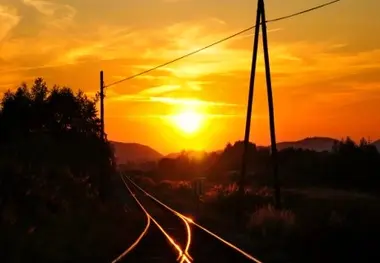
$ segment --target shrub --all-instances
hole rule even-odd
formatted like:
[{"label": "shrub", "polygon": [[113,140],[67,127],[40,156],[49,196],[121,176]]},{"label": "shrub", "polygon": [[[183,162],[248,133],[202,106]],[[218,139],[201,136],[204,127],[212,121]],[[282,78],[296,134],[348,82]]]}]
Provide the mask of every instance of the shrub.
[{"label": "shrub", "polygon": [[140,177],[139,178],[139,183],[144,187],[151,188],[156,186],[156,184],[153,179],[149,177],[142,176]]},{"label": "shrub", "polygon": [[272,205],[268,205],[260,208],[251,215],[247,226],[252,236],[253,235],[258,234],[265,238],[266,237],[275,237],[286,236],[292,233],[295,225],[295,215],[292,211],[288,210],[276,210]]}]

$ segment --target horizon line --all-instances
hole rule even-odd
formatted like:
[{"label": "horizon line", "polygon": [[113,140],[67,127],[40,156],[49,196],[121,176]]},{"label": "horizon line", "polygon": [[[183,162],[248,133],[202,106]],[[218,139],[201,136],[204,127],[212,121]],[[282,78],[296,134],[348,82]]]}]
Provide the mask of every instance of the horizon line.
[{"label": "horizon line", "polygon": [[[183,149],[173,152],[175,151],[170,151],[166,154],[162,153],[151,146],[149,145],[137,142],[112,140],[111,138],[108,142],[113,143],[135,144],[148,147],[163,156],[167,156],[167,155],[179,153],[184,151],[186,152],[190,151],[203,152],[209,153],[216,152],[223,150],[228,144],[233,144],[237,142],[241,142],[245,141],[243,139],[235,140],[234,142],[228,141],[226,142],[224,147],[219,149],[210,150],[202,149],[197,150],[189,148],[190,149]],[[339,139],[327,136],[308,136],[310,137],[305,137],[301,139],[290,140],[282,141],[277,141],[276,145],[286,143],[294,143],[306,140],[307,139],[328,139],[337,141],[341,141],[346,139],[348,138],[355,142],[356,143],[360,142],[361,138],[367,140],[370,144],[374,144],[379,142],[380,141],[380,137],[379,135],[378,139],[372,140],[368,135],[367,139],[366,137],[362,137],[358,140],[351,139],[353,138],[349,136],[344,136]],[[254,144],[258,147],[269,147],[271,143],[265,145],[261,144],[257,144],[253,141],[250,140],[249,142]]]}]

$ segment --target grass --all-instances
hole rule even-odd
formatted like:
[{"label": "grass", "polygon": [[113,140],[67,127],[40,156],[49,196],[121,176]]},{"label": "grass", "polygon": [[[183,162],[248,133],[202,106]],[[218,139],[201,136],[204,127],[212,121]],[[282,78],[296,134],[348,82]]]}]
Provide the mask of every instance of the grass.
[{"label": "grass", "polygon": [[289,210],[276,210],[272,205],[268,205],[260,208],[253,212],[250,217],[247,224],[247,228],[250,233],[255,233],[259,235],[264,238],[270,237],[271,238],[279,237],[283,237],[291,234],[295,226],[296,218],[295,214]]},{"label": "grass", "polygon": [[[7,209],[3,215],[0,227],[0,257],[2,262],[60,262],[110,262],[125,250],[129,245],[133,243],[144,227],[146,217],[133,205],[135,205],[128,197],[127,193],[122,187],[122,183],[115,179],[114,195],[104,204],[92,199],[78,198],[74,206],[67,210],[62,210],[55,214],[39,213],[35,220],[27,216],[20,218],[15,217],[11,209]],[[132,209],[126,213],[123,208],[126,202]]]},{"label": "grass", "polygon": [[[375,245],[377,238],[380,233],[378,223],[380,219],[380,203],[378,198],[355,192],[337,191],[330,189],[283,189],[283,210],[279,211],[275,209],[270,205],[272,201],[272,190],[266,187],[246,190],[243,203],[238,197],[236,184],[222,185],[206,185],[206,190],[200,210],[195,209],[193,196],[188,183],[176,183],[167,181],[161,184],[151,185],[149,190],[161,200],[181,212],[194,215],[196,221],[243,248],[265,262],[339,262],[346,261],[351,262],[354,258],[361,262],[368,262],[370,257],[377,257]],[[245,211],[243,229],[236,227],[234,209],[237,204],[241,204]]]}]

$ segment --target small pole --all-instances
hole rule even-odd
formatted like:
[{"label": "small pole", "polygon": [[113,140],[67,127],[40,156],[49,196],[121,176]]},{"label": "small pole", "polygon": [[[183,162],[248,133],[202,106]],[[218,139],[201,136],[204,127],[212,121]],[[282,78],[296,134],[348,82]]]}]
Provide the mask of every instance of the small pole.
[{"label": "small pole", "polygon": [[100,112],[101,130],[101,139],[103,140],[105,139],[104,124],[104,96],[104,75],[103,71],[100,71]]},{"label": "small pole", "polygon": [[[104,75],[103,71],[100,71],[100,94],[99,92],[100,98],[100,118],[101,126],[100,137],[103,142],[105,141],[104,122],[104,87]],[[99,192],[101,200],[104,202],[106,197],[106,182],[105,165],[102,161],[100,164],[100,179]]]},{"label": "small pole", "polygon": [[271,152],[273,169],[274,199],[276,209],[281,209],[281,196],[279,179],[278,174],[278,158],[276,142],[275,123],[274,109],[273,100],[272,88],[271,77],[270,65],[269,54],[268,42],[266,20],[265,11],[264,0],[258,0],[261,7],[262,23],[263,44],[265,65],[266,78],[269,113],[270,128],[271,146]]}]

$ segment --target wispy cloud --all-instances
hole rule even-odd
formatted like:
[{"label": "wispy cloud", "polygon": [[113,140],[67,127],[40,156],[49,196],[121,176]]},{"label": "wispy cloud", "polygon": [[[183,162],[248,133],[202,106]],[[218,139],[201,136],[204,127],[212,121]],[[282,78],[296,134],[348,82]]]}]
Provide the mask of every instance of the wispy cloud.
[{"label": "wispy cloud", "polygon": [[[91,30],[76,36],[74,41],[62,32],[60,36],[36,39],[36,44],[25,50],[25,41],[19,40],[7,43],[5,53],[8,60],[13,60],[18,56],[34,56],[41,63],[35,67],[48,66],[57,66],[73,65],[82,62],[89,57],[96,60],[117,61],[128,59],[128,65],[118,75],[118,79],[135,74],[182,55],[215,41],[227,35],[231,32],[226,25],[215,18],[204,19],[204,20],[176,23],[158,31],[147,29],[134,30],[127,26],[107,26],[95,27]],[[320,77],[338,72],[344,72],[344,67],[368,67],[368,51],[360,54],[340,54],[337,60],[337,49],[342,48],[342,43],[315,42],[317,43],[302,42],[298,43],[292,42],[283,43],[279,42],[271,42],[270,55],[273,73],[293,78],[303,77],[307,74]],[[241,39],[231,40],[206,50],[196,55],[143,76],[139,79],[149,79],[153,82],[159,80],[165,81],[169,78],[196,80],[204,76],[215,74],[238,74],[249,71],[251,59],[251,39],[243,35]],[[52,16],[60,10],[65,10],[72,14],[74,9],[70,6],[39,0],[22,0],[27,4],[35,8],[44,15]],[[258,61],[258,72],[263,72],[264,68],[261,52]],[[202,85],[193,85],[194,90],[200,90]],[[283,28],[274,28],[273,33],[283,30]],[[48,60],[44,61],[45,56]]]},{"label": "wispy cloud", "polygon": [[147,89],[146,89],[139,93],[141,95],[147,95],[145,96],[154,95],[158,95],[163,94],[177,90],[181,89],[181,86],[179,85],[164,85],[162,86],[155,87]]},{"label": "wispy cloud", "polygon": [[161,0],[162,2],[169,3],[176,3],[181,2],[190,1],[192,0]]},{"label": "wispy cloud", "polygon": [[[274,72],[281,73],[286,73],[293,79],[304,79],[301,83],[305,82],[316,81],[316,79],[326,79],[337,78],[364,70],[380,69],[380,49],[371,50],[354,53],[338,53],[335,51],[331,51],[331,48],[337,48],[341,44],[327,43],[313,43],[301,42],[287,45],[281,44],[275,45],[271,52]],[[306,77],[308,74],[309,78]]]},{"label": "wispy cloud", "polygon": [[72,23],[75,16],[77,12],[77,10],[71,6],[66,4],[61,4],[49,1],[43,0],[22,0],[25,5],[33,7],[39,12],[50,18],[47,22],[47,26],[53,26],[59,28],[64,28]]},{"label": "wispy cloud", "polygon": [[[142,27],[138,29],[125,25],[92,24],[86,31],[79,22],[74,30],[62,30],[57,33],[53,30],[41,32],[39,37],[32,39],[19,37],[5,43],[2,48],[2,61],[0,65],[0,72],[41,70],[56,67],[58,71],[68,66],[83,64],[83,68],[96,68],[91,63],[95,61],[98,67],[106,66],[108,81],[116,81],[151,68],[209,44],[234,32],[229,25],[217,18],[212,17],[202,20],[190,20],[165,26],[160,30]],[[153,87],[134,95],[120,96],[119,100],[139,100],[152,101],[165,99],[155,99],[158,95],[165,94],[189,97],[196,92],[204,94],[210,93],[206,90],[220,86],[229,87],[241,86],[242,76],[247,76],[250,69],[252,51],[251,34],[247,34],[208,49],[193,56],[144,75],[133,80],[133,87]],[[325,80],[341,78],[349,75],[353,72],[363,72],[380,68],[380,50],[367,50],[357,53],[341,51],[348,46],[347,42],[322,40],[311,42],[271,41],[270,57],[275,86],[290,85],[300,87]],[[57,18],[63,26],[74,19],[76,10],[69,5],[43,0],[21,0],[27,5],[32,7],[52,21]],[[16,12],[3,7],[0,11],[0,20],[5,22],[0,24],[0,38],[16,25],[20,18]],[[263,56],[260,49],[257,70],[259,74],[264,72]],[[289,29],[285,27],[270,29],[271,33],[276,34],[280,31]],[[227,80],[220,84],[220,79]]]},{"label": "wispy cloud", "polygon": [[[176,23],[158,31],[147,29],[134,30],[127,26],[95,26],[90,30],[74,36],[74,40],[63,32],[54,37],[43,35],[32,42],[36,44],[24,48],[28,40],[19,38],[3,45],[4,60],[22,62],[22,58],[28,57],[28,64],[17,65],[16,70],[30,70],[34,67],[39,68],[48,66],[55,67],[83,63],[88,58],[99,61],[110,61],[119,68],[116,80],[135,74],[182,55],[215,41],[227,35],[231,32],[225,24],[214,18],[210,18],[205,20]],[[276,79],[277,83],[282,82],[294,82],[298,84],[311,82],[318,78],[335,77],[346,74],[352,70],[365,70],[379,67],[380,52],[375,50],[358,53],[338,53],[346,45],[341,42],[275,42],[271,42],[270,56],[273,75],[282,77]],[[195,82],[209,75],[238,74],[250,71],[251,55],[251,40],[244,35],[242,39],[231,40],[206,50],[196,55],[140,77],[140,80],[150,81],[149,85],[167,85],[168,79],[186,79],[195,83],[190,87],[194,90],[202,90],[204,85]],[[39,0],[22,0],[28,5],[32,6],[44,15],[52,16],[60,10],[73,10],[70,6]],[[260,51],[258,61],[258,72],[264,72],[263,58]],[[274,34],[283,28],[276,28],[272,30]],[[18,20],[14,13],[12,22]],[[7,65],[6,70],[13,69]],[[1,31],[8,33],[9,29]]]},{"label": "wispy cloud", "polygon": [[0,6],[0,42],[4,39],[19,22],[21,18],[17,13],[16,9],[1,5]]},{"label": "wispy cloud", "polygon": [[[172,115],[166,114],[143,114],[139,115],[111,115],[107,116],[107,118],[118,119],[172,119]],[[202,114],[202,117],[206,119],[226,119],[233,118],[231,119],[239,118],[243,118],[247,117],[243,114],[209,114],[206,113]]]},{"label": "wispy cloud", "polygon": [[151,97],[149,101],[158,102],[169,104],[178,104],[188,106],[207,106],[226,107],[241,107],[241,105],[230,103],[223,102],[209,101],[196,99],[188,98],[180,98],[160,97]]},{"label": "wispy cloud", "polygon": [[[254,34],[253,32],[249,32],[251,33],[246,33],[235,37],[231,40],[234,41],[250,37],[253,38]],[[267,32],[268,34],[276,32],[282,31],[285,29],[281,28],[275,28],[271,29],[268,29]],[[258,32],[261,33],[261,31]]]},{"label": "wispy cloud", "polygon": [[127,102],[138,102],[157,103],[161,103],[169,105],[193,106],[195,107],[199,106],[218,107],[242,107],[242,105],[231,103],[214,101],[210,101],[198,99],[190,98],[181,98],[167,97],[149,96],[145,96],[139,92],[138,94],[124,95],[111,95],[108,99],[112,101]]}]

